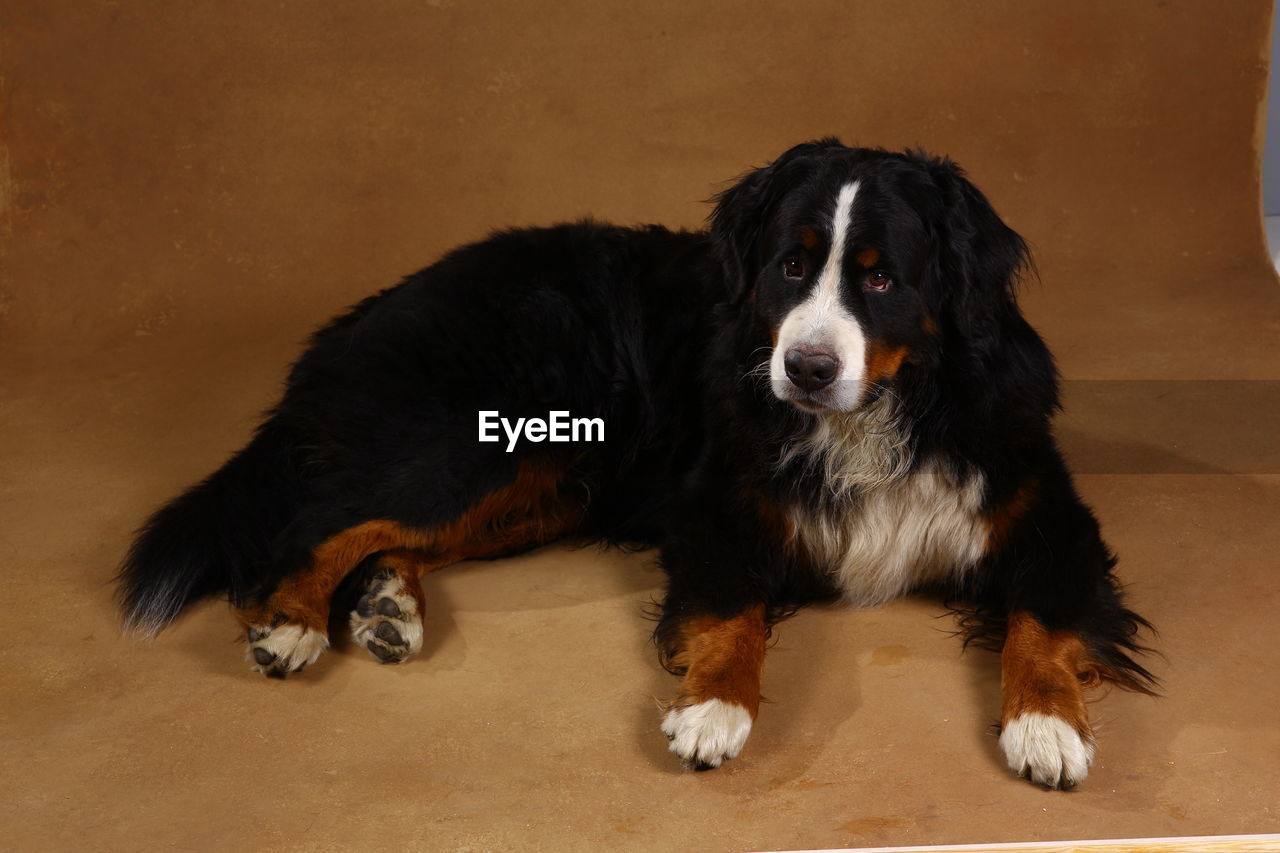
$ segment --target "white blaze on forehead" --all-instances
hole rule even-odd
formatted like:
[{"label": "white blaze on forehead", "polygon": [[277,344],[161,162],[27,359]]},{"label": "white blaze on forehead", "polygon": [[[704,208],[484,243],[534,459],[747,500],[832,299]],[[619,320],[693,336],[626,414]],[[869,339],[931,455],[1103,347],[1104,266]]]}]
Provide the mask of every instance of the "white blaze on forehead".
[{"label": "white blaze on forehead", "polygon": [[845,411],[853,409],[861,395],[860,383],[864,370],[866,343],[860,324],[841,300],[844,258],[853,216],[854,203],[859,189],[859,182],[853,181],[840,188],[831,217],[830,250],[812,293],[788,313],[780,326],[770,365],[771,383],[776,396],[783,400],[803,396],[785,375],[785,352],[796,346],[833,350],[841,366],[836,382],[823,392],[830,395],[828,406]]},{"label": "white blaze on forehead", "polygon": [[830,244],[831,248],[814,293],[808,301],[814,303],[814,309],[819,312],[833,312],[842,310],[839,297],[845,248],[852,216],[852,209],[859,185],[857,181],[843,186],[838,194],[832,220]]}]

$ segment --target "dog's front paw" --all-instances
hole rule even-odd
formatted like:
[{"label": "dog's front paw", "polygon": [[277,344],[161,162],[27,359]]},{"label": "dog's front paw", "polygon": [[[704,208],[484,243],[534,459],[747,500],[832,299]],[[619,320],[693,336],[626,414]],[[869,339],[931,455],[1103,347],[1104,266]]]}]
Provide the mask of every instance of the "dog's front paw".
[{"label": "dog's front paw", "polygon": [[1053,788],[1067,788],[1077,785],[1085,779],[1094,754],[1092,735],[1083,737],[1071,724],[1058,716],[1029,712],[1018,716],[1003,726],[999,741],[1011,769],[1037,783]]},{"label": "dog's front paw", "polygon": [[285,617],[281,616],[270,625],[253,625],[247,629],[248,648],[246,657],[253,663],[253,669],[273,678],[284,678],[290,673],[299,671],[314,662],[329,645],[329,639],[325,633],[294,622],[280,622]]},{"label": "dog's front paw", "polygon": [[717,768],[723,761],[736,757],[741,751],[753,726],[750,713],[740,704],[713,699],[694,704],[675,704],[666,712],[661,727],[670,742],[669,750],[679,756],[683,765],[699,770]]}]

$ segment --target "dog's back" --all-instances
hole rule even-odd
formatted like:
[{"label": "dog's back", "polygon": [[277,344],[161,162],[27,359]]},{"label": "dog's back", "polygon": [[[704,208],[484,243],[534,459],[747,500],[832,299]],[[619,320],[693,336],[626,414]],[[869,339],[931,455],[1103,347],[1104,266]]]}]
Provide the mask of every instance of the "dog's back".
[{"label": "dog's back", "polygon": [[[158,512],[143,529],[121,572],[127,621],[148,632],[159,631],[193,600],[225,591],[239,608],[261,607],[321,542],[371,519],[389,520],[420,531],[461,524],[485,499],[514,505],[485,511],[497,517],[555,504],[560,522],[510,538],[488,556],[517,551],[569,532],[592,538],[655,545],[670,490],[671,473],[696,452],[699,375],[715,295],[705,235],[584,223],[549,228],[510,230],[457,250],[396,286],[366,299],[316,333],[289,375],[286,391],[251,444],[211,477]],[[562,412],[568,441],[510,432]],[[515,497],[490,498],[517,481],[527,483]],[[483,412],[488,414],[490,441],[480,441]],[[317,595],[304,609],[325,611]],[[590,422],[591,431],[573,429],[573,421]]]}]

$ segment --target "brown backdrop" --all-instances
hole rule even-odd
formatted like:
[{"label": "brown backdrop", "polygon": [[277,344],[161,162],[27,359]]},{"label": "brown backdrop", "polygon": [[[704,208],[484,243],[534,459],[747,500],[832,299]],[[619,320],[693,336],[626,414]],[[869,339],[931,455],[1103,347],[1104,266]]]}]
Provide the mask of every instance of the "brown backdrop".
[{"label": "brown backdrop", "polygon": [[[1270,430],[1280,399],[1280,298],[1259,227],[1258,157],[1270,11],[1267,0],[1114,2],[487,3],[431,2],[40,2],[3,8],[4,149],[0,151],[0,551],[10,624],[2,642],[7,822],[34,846],[63,846],[92,836],[115,848],[148,843],[319,848],[358,845],[748,848],[1275,830],[1278,780],[1273,618],[1280,468]],[[1103,703],[1100,764],[1081,793],[1052,796],[1007,778],[985,726],[996,716],[993,659],[959,654],[920,601],[865,614],[813,610],[787,625],[766,673],[767,708],[745,756],[718,774],[678,775],[664,753],[651,700],[671,687],[654,665],[639,607],[659,583],[647,558],[556,551],[434,578],[428,657],[392,671],[341,651],[284,686],[248,675],[223,607],[206,605],[154,645],[118,638],[106,582],[132,528],[156,502],[213,467],[245,437],[303,335],[337,309],[494,227],[584,217],[697,227],[716,188],[798,140],[831,133],[855,144],[924,148],[956,157],[1036,249],[1042,280],[1024,299],[1070,379],[1118,381],[1103,393],[1077,383],[1063,435],[1145,610],[1164,627],[1171,695],[1160,703],[1116,694]],[[1196,393],[1169,398],[1167,380],[1192,382]]]}]

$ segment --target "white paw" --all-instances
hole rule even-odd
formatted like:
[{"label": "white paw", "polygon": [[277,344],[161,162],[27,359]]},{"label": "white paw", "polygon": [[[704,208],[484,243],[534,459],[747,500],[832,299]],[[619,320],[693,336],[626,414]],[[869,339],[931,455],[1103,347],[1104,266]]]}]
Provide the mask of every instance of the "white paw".
[{"label": "white paw", "polygon": [[405,589],[403,579],[397,574],[384,575],[380,574],[372,578],[366,592],[359,600],[356,609],[350,613],[349,624],[353,640],[365,648],[379,661],[385,663],[398,663],[421,651],[423,640],[423,626],[417,600]]},{"label": "white paw", "polygon": [[252,669],[270,677],[283,678],[289,673],[299,671],[314,662],[330,643],[326,634],[295,623],[288,623],[277,627],[265,626],[251,627],[248,631],[249,645],[245,657],[254,664]]},{"label": "white paw", "polygon": [[1074,786],[1085,779],[1094,754],[1094,744],[1082,738],[1074,727],[1059,717],[1033,712],[1020,715],[1004,726],[999,741],[1011,769],[1035,782],[1053,788]]},{"label": "white paw", "polygon": [[661,728],[670,741],[669,750],[679,756],[684,764],[699,769],[717,768],[724,760],[736,757],[742,750],[752,727],[752,719],[747,710],[738,704],[711,699],[697,704],[673,708],[665,714]]}]

